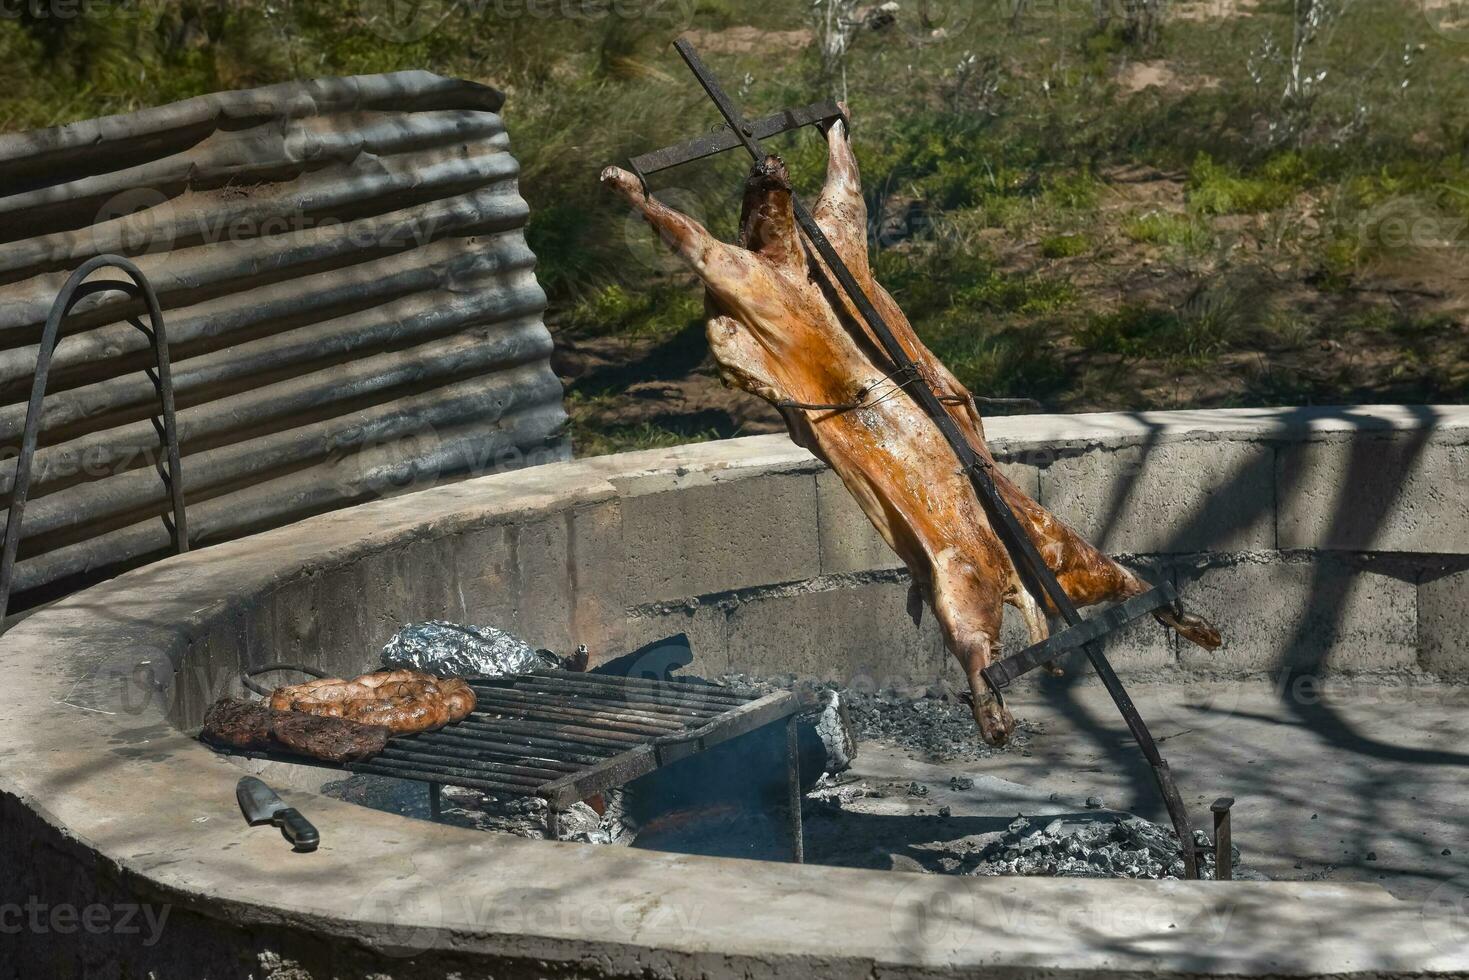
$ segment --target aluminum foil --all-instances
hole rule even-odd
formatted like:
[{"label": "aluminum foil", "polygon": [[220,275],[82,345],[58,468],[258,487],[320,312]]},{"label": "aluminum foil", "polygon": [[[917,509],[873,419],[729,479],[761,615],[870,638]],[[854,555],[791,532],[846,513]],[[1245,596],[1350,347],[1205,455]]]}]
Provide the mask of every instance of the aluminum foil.
[{"label": "aluminum foil", "polygon": [[494,627],[457,624],[444,621],[429,621],[403,626],[383,648],[382,661],[386,667],[417,669],[440,676],[499,676],[561,666],[560,661],[551,654],[538,651],[516,636]]}]

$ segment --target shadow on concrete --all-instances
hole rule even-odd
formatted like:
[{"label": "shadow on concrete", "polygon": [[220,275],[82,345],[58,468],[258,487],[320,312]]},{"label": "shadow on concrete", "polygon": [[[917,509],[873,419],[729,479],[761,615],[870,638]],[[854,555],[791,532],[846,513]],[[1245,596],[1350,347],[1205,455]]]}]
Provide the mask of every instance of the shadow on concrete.
[{"label": "shadow on concrete", "polygon": [[[1464,766],[1469,763],[1469,753],[1408,748],[1363,735],[1324,699],[1299,697],[1299,679],[1321,675],[1328,645],[1318,641],[1322,632],[1334,637],[1361,575],[1344,575],[1319,562],[1313,567],[1308,602],[1298,612],[1292,631],[1284,684],[1278,687],[1290,713],[1306,731],[1332,745],[1362,755],[1420,765]],[[1332,509],[1331,529],[1351,528],[1351,540],[1369,541],[1398,504],[1396,493],[1359,493],[1362,487],[1379,487],[1384,463],[1398,473],[1412,472],[1428,445],[1440,414],[1430,406],[1408,407],[1422,425],[1410,431],[1396,430],[1392,453],[1385,460],[1381,444],[1358,438],[1348,442],[1349,460]],[[1152,774],[1118,716],[1100,717],[1075,697],[1082,675],[1092,673],[1084,658],[1075,657],[1066,677],[1039,685],[1045,701],[1102,750],[1102,764],[1127,773],[1134,805],[1140,813],[1156,817],[1164,812]],[[1232,527],[1213,524],[1202,506],[1189,521],[1174,530],[1171,542],[1178,543],[1225,535],[1278,512],[1301,487],[1285,484],[1277,457],[1274,475],[1275,497],[1263,497],[1253,489],[1248,471],[1238,473],[1216,493],[1237,495],[1248,504],[1236,512]],[[1346,408],[1299,407],[1278,410],[1275,428],[1263,436],[1268,441],[1273,433],[1285,438],[1320,420],[1346,421],[1359,430],[1382,430],[1381,422]],[[1148,464],[1148,454],[1158,446],[1160,427],[1136,412],[1131,418],[1147,428],[1142,463],[1116,485],[1099,540],[1109,538]],[[1197,787],[1198,773],[1176,772],[1186,796]],[[1220,623],[1221,629],[1228,635],[1229,623]],[[1362,805],[1371,807],[1370,792]]]}]

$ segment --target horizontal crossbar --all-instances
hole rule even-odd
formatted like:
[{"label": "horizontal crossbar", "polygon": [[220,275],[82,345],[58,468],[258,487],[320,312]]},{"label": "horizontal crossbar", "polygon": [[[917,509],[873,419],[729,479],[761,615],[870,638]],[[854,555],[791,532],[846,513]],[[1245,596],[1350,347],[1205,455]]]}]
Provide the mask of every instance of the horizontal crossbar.
[{"label": "horizontal crossbar", "polygon": [[[630,162],[635,171],[645,176],[718,154],[741,146],[742,140],[726,125],[715,132],[635,157]],[[828,122],[842,117],[841,111],[835,100],[824,100],[800,108],[784,110],[747,123],[749,134],[757,139],[767,138],[808,125]]]},{"label": "horizontal crossbar", "polygon": [[1172,585],[1164,583],[1151,590],[1112,606],[1057,634],[982,669],[982,674],[992,690],[997,692],[1030,671],[1119,629],[1137,618],[1176,601],[1178,595]]}]

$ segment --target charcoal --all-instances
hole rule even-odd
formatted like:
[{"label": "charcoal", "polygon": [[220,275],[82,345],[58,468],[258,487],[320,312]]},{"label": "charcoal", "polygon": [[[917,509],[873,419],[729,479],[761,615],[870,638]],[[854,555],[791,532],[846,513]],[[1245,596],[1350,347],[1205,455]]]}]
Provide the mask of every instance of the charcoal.
[{"label": "charcoal", "polygon": [[[1005,832],[985,846],[966,873],[983,876],[1004,875],[1150,879],[1181,878],[1184,871],[1177,837],[1171,829],[1137,817],[1121,817],[1076,823],[1057,818],[1042,829],[1035,829],[1030,821],[1020,817],[1011,823]],[[1214,860],[1205,835],[1195,831],[1196,844],[1206,848],[1200,856],[1204,877],[1213,877]],[[1254,872],[1242,872],[1237,848],[1231,854],[1235,877],[1260,877]]]}]

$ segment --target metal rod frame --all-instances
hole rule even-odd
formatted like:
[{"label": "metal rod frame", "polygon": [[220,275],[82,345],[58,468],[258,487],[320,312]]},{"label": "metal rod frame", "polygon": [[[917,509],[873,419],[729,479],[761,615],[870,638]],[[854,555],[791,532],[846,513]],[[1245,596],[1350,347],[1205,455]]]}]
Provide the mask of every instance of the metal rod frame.
[{"label": "metal rod frame", "polygon": [[1215,866],[1214,879],[1220,881],[1232,879],[1232,843],[1231,810],[1235,800],[1230,797],[1220,797],[1211,806],[1214,822],[1214,843]]},{"label": "metal rod frame", "polygon": [[[144,299],[151,326],[145,327],[134,316],[127,319],[149,339],[155,355],[156,371],[147,371],[161,403],[162,425],[160,435],[167,457],[168,473],[158,472],[171,497],[174,524],[169,529],[179,555],[189,550],[182,477],[175,420],[174,399],[164,321],[156,293],[140,269],[132,261],[118,255],[104,254],[88,259],[66,280],[48,315],[38,347],[38,355],[6,521],[3,552],[0,556],[0,625],[8,610],[25,507],[27,502],[48,376],[63,321],[78,301],[94,293],[113,290]],[[116,268],[131,279],[84,282],[92,273],[104,268]]]},{"label": "metal rod frame", "polygon": [[796,717],[792,715],[787,719],[786,732],[788,807],[788,826],[793,863],[804,864],[803,797],[800,782],[799,736]]},{"label": "metal rod frame", "polygon": [[[1070,629],[1082,624],[1084,620],[997,489],[989,471],[993,464],[974,449],[857,281],[798,195],[791,193],[795,218],[805,237],[835,279],[835,284],[854,306],[893,365],[894,373],[907,373],[915,383],[903,386],[944,436],[989,514],[1027,589],[1046,608],[1055,608]],[[1151,769],[1179,840],[1186,878],[1198,879],[1199,872],[1192,831],[1185,806],[1170,771],[1151,734],[1104,653],[1100,636],[1080,645],[1118,709]],[[757,164],[767,157],[753,126],[749,125],[687,39],[681,38],[673,44],[735,136]],[[826,275],[817,265],[817,274]]]}]

